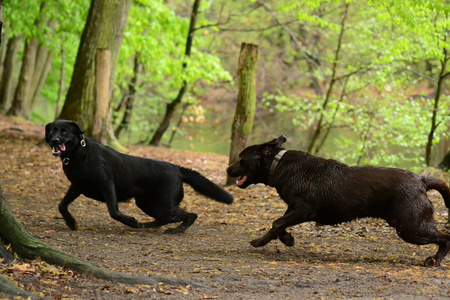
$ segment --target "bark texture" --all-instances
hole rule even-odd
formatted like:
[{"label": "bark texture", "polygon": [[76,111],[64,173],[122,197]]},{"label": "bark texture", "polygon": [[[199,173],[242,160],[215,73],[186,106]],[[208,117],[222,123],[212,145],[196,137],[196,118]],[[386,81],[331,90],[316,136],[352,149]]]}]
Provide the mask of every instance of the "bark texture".
[{"label": "bark texture", "polygon": [[[258,52],[258,45],[243,43],[241,46],[241,50],[239,59],[238,74],[239,78],[238,87],[238,94],[236,110],[232,126],[231,143],[229,162],[231,164],[238,160],[239,153],[247,146],[248,138],[252,131],[256,102],[256,83],[255,83]],[[226,183],[227,185],[234,184],[235,178],[228,176]]]}]

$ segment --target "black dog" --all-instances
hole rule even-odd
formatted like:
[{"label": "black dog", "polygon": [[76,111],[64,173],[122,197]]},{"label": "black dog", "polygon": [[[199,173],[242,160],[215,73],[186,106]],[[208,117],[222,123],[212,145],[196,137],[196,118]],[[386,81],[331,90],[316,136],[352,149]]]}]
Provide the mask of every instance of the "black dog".
[{"label": "black dog", "polygon": [[446,206],[450,208],[450,189],[443,181],[430,177],[422,177],[408,171],[397,169],[363,166],[349,166],[334,160],[320,158],[301,151],[287,151],[280,147],[287,139],[282,136],[267,143],[248,147],[241,152],[237,162],[228,167],[227,172],[231,177],[240,177],[237,183],[238,187],[245,188],[251,184],[261,183],[274,187],[288,206],[286,213],[274,222],[272,227],[263,237],[251,241],[251,246],[260,247],[277,238],[287,246],[294,246],[294,237],[286,231],[287,227],[313,220],[319,224],[330,225],[365,217],[382,218],[395,228],[399,236],[405,241],[420,245],[434,243],[439,246],[436,256],[425,259],[425,266],[439,265],[450,249],[450,235],[439,232],[435,227],[433,219],[434,209],[426,193],[428,189],[435,189],[443,196]]},{"label": "black dog", "polygon": [[[181,233],[191,226],[197,218],[196,214],[184,211],[178,207],[184,196],[183,187],[183,182],[187,183],[193,187],[195,191],[219,202],[229,204],[233,203],[233,197],[228,193],[195,171],[165,162],[122,154],[89,138],[85,138],[81,125],[72,121],[58,120],[52,123],[47,124],[45,129],[46,141],[51,147],[54,156],[59,156],[63,163],[63,169],[71,184],[67,193],[59,205],[59,210],[70,229],[76,230],[76,222],[68,210],[68,205],[72,202],[81,194],[102,202],[106,202],[109,213],[112,218],[134,228],[152,228],[176,222],[182,222],[178,227],[165,231],[169,233]],[[118,208],[118,203],[134,197],[138,207],[147,214],[155,219],[155,221],[146,223],[140,223],[133,217],[122,214]]]}]

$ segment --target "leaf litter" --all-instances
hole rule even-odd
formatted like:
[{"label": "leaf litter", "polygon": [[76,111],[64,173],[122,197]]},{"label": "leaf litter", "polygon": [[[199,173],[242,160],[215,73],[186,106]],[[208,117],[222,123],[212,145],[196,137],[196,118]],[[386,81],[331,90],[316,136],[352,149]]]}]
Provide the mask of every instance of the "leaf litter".
[{"label": "leaf litter", "polygon": [[[435,253],[436,246],[417,246],[403,242],[383,220],[363,219],[335,226],[318,226],[314,223],[303,223],[290,229],[296,240],[295,247],[287,247],[275,240],[263,248],[254,248],[249,245],[250,240],[260,236],[271,227],[272,222],[283,214],[286,208],[274,189],[262,185],[252,186],[243,191],[234,186],[225,188],[235,197],[235,202],[230,206],[220,204],[196,194],[189,186],[185,186],[185,198],[180,206],[199,215],[197,222],[182,235],[163,234],[164,228],[140,230],[129,228],[110,218],[104,203],[81,197],[71,204],[70,210],[79,223],[79,230],[71,231],[65,224],[57,209],[58,203],[65,193],[69,184],[62,170],[60,160],[53,157],[49,148],[42,144],[44,136],[43,126],[0,116],[0,183],[11,210],[32,234],[46,243],[87,261],[112,270],[143,276],[153,275],[206,280],[203,287],[158,285],[153,286],[139,285],[132,286],[100,280],[37,260],[16,259],[9,264],[0,264],[1,273],[24,289],[51,299],[296,299],[431,299],[448,299],[450,295],[450,257],[446,258],[439,268],[426,268],[421,265],[425,258]],[[164,160],[197,170],[218,184],[224,183],[228,158],[219,155],[144,146],[128,146],[130,154]],[[440,229],[449,232],[443,227],[448,215],[442,199],[435,191],[428,194],[436,209],[436,220]],[[144,222],[152,219],[136,208],[133,201],[119,204],[122,211]]]}]

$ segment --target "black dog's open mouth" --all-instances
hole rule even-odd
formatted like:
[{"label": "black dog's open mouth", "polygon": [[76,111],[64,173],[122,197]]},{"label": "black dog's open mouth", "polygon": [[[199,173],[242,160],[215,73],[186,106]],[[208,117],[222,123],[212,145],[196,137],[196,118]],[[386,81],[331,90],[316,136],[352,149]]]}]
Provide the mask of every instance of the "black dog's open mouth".
[{"label": "black dog's open mouth", "polygon": [[243,176],[240,176],[239,180],[237,180],[236,184],[238,187],[242,187],[245,182],[246,180],[247,182],[248,177],[245,175],[241,175]]},{"label": "black dog's open mouth", "polygon": [[65,144],[60,144],[62,145],[59,145],[52,147],[52,154],[57,157],[61,155],[61,151],[62,152],[66,151],[66,147]]}]

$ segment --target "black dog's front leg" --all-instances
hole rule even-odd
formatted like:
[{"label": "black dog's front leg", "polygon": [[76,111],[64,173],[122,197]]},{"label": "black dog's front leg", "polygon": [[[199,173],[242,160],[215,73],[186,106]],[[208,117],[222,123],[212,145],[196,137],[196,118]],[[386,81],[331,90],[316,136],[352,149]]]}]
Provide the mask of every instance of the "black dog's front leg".
[{"label": "black dog's front leg", "polygon": [[71,185],[68,190],[65,196],[59,204],[58,209],[59,207],[59,211],[63,217],[68,227],[72,229],[72,230],[76,230],[77,228],[76,222],[75,220],[68,210],[68,205],[74,201],[81,193],[77,190]]},{"label": "black dog's front leg", "polygon": [[258,239],[253,240],[249,243],[254,247],[262,247],[268,243],[272,240],[279,238],[281,242],[288,246],[294,246],[294,238],[291,234],[286,231],[286,228],[303,222],[302,218],[299,215],[298,211],[294,211],[288,208],[285,214],[280,218],[273,222],[272,228],[262,237]]},{"label": "black dog's front leg", "polygon": [[113,185],[107,185],[104,189],[103,193],[104,197],[110,216],[114,219],[121,222],[126,225],[133,228],[139,228],[139,224],[137,220],[133,217],[122,214],[119,210],[116,196],[115,192],[114,187]]}]

